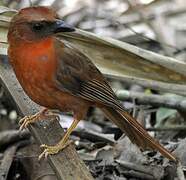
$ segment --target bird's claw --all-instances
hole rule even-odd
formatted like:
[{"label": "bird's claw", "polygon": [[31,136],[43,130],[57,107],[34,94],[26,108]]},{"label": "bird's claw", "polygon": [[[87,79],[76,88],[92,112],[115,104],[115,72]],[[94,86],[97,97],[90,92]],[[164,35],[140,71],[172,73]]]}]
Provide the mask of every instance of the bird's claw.
[{"label": "bird's claw", "polygon": [[44,157],[47,158],[49,154],[50,155],[57,154],[57,153],[65,148],[71,143],[73,142],[70,140],[65,143],[66,144],[60,145],[58,144],[54,146],[50,146],[45,144],[43,144],[39,147],[44,148],[44,151],[39,155],[38,160],[40,160]]},{"label": "bird's claw", "polygon": [[49,146],[45,144],[43,144],[39,147],[44,148],[44,151],[40,154],[38,159],[40,160],[43,156],[46,158],[47,158],[50,153],[50,155],[53,154],[57,154],[59,150],[59,148],[56,144],[56,146]]},{"label": "bird's claw", "polygon": [[20,130],[24,130],[22,129],[27,128],[28,125],[37,121],[43,118],[44,119],[53,119],[51,120],[57,119],[59,122],[60,118],[59,120],[59,115],[55,114],[54,114],[47,109],[44,109],[39,112],[33,115],[26,116],[19,121],[20,128],[18,129]]},{"label": "bird's claw", "polygon": [[19,121],[20,128],[19,129],[20,131],[24,129],[25,127],[26,129],[29,124],[34,122],[36,120],[34,119],[38,117],[36,115],[32,115],[30,116],[26,116]]}]

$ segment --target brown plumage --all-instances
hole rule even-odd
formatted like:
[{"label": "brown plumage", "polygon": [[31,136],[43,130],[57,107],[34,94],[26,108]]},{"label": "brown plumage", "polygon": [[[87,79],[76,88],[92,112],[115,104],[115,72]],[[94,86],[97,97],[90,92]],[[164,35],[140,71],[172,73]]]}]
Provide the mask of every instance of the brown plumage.
[{"label": "brown plumage", "polygon": [[[8,52],[11,63],[19,81],[25,91],[33,101],[47,108],[54,109],[58,109],[61,111],[72,111],[74,114],[74,122],[67,132],[64,138],[55,146],[42,145],[45,149],[41,156],[51,154],[55,154],[66,146],[68,137],[80,120],[84,118],[90,106],[95,106],[100,108],[110,120],[111,120],[124,132],[125,132],[132,142],[136,144],[143,149],[149,148],[154,150],[158,150],[162,155],[176,162],[176,158],[162,146],[150,136],[138,122],[128,114],[119,102],[106,80],[101,73],[91,61],[84,55],[67,42],[59,40],[55,35],[58,32],[74,31],[74,29],[63,22],[58,17],[50,8],[44,7],[32,7],[23,9],[12,19],[9,30],[8,37],[9,44],[10,44]],[[31,118],[23,119],[21,128],[25,127],[30,123],[39,119],[39,114]]]}]

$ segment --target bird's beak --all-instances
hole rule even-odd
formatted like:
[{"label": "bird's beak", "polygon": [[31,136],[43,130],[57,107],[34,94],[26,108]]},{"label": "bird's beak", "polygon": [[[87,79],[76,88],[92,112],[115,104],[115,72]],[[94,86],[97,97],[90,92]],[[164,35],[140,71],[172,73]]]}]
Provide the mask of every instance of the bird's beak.
[{"label": "bird's beak", "polygon": [[75,31],[75,28],[70,25],[66,24],[64,21],[60,20],[57,19],[54,24],[53,29],[54,27],[53,31],[54,29],[54,33],[63,32],[71,32]]}]

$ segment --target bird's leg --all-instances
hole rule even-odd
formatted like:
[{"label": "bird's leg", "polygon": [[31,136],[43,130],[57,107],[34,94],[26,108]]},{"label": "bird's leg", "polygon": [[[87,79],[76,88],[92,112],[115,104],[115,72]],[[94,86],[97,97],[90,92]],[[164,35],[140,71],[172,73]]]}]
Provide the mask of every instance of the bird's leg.
[{"label": "bird's leg", "polygon": [[63,149],[71,143],[71,141],[68,141],[68,139],[73,130],[75,129],[80,120],[74,119],[73,123],[71,125],[68,129],[64,136],[60,142],[53,146],[49,146],[45,144],[42,144],[40,147],[44,148],[44,150],[40,155],[38,159],[40,160],[44,155],[45,157],[45,159],[48,155],[53,154],[55,154],[59,152],[59,151]]},{"label": "bird's leg", "polygon": [[19,121],[20,126],[19,130],[23,130],[25,128],[30,124],[43,119],[47,119],[52,118],[52,117],[56,119],[56,118],[59,119],[58,115],[54,114],[51,112],[46,108],[44,108],[44,109],[33,115],[27,116],[26,116]]}]

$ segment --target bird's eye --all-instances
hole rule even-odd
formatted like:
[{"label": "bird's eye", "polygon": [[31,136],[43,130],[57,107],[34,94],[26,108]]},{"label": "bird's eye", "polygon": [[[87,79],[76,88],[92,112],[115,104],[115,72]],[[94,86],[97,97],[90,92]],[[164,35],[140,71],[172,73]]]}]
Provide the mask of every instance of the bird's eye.
[{"label": "bird's eye", "polygon": [[36,23],[32,25],[33,30],[35,31],[39,31],[43,29],[44,25],[43,23]]}]

